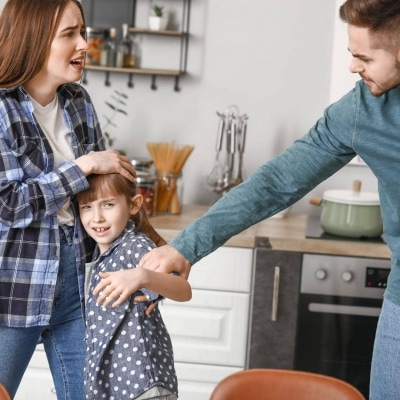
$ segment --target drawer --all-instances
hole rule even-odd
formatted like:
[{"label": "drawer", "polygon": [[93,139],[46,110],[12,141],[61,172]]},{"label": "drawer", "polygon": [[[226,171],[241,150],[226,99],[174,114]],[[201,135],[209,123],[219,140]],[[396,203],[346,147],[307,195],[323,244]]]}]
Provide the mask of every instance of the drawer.
[{"label": "drawer", "polygon": [[247,293],[250,292],[253,266],[253,249],[230,247],[221,247],[201,260],[192,267],[189,277],[189,281],[193,288],[199,289],[212,290],[234,291]]}]

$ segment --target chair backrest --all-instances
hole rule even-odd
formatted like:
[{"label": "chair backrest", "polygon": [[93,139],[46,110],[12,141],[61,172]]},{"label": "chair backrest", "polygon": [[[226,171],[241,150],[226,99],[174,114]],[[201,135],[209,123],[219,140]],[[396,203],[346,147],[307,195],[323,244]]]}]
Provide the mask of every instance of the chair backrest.
[{"label": "chair backrest", "polygon": [[211,395],[210,400],[242,400],[247,399],[260,400],[366,400],[364,396],[354,387],[348,383],[333,377],[307,372],[290,370],[268,369],[251,369],[235,373],[225,378],[218,383]]},{"label": "chair backrest", "polygon": [[11,397],[8,392],[4,385],[1,382],[0,385],[0,400],[11,400]]}]

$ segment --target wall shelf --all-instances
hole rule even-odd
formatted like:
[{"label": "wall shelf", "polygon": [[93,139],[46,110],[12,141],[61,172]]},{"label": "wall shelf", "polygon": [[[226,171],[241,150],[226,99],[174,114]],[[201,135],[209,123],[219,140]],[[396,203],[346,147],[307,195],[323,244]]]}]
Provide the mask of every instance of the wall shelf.
[{"label": "wall shelf", "polygon": [[[151,90],[157,90],[156,80],[158,76],[174,78],[174,91],[180,91],[180,78],[187,74],[187,66],[189,35],[189,27],[191,0],[178,0],[182,2],[182,9],[181,26],[180,30],[161,30],[157,31],[144,28],[136,27],[136,9],[138,0],[125,0],[126,9],[131,12],[131,19],[128,30],[130,34],[135,35],[161,36],[179,39],[180,44],[179,59],[179,65],[178,69],[147,68],[129,68],[109,67],[94,65],[86,65],[83,77],[83,83],[88,83],[88,76],[89,72],[101,72],[105,73],[105,86],[111,86],[110,75],[116,73],[123,73],[128,75],[128,87],[133,88],[134,86],[133,79],[134,75],[144,76],[145,75],[151,76]],[[82,4],[85,10],[87,17],[87,25],[93,27],[102,26],[106,23],[109,27],[116,24],[120,26],[126,18],[126,12],[119,10],[121,14],[118,24],[114,12],[113,15],[113,20],[108,23],[109,8],[110,4],[113,0],[82,0]]]},{"label": "wall shelf", "polygon": [[150,69],[132,68],[105,67],[104,66],[86,65],[83,78],[83,83],[86,84],[88,83],[87,75],[87,71],[96,71],[105,72],[105,86],[111,86],[110,77],[110,73],[121,73],[128,74],[128,87],[132,88],[134,87],[133,80],[133,75],[148,75],[152,77],[151,85],[151,89],[157,90],[156,81],[157,76],[174,77],[175,81],[174,91],[180,91],[179,82],[179,78],[185,74],[185,72],[177,70]]}]

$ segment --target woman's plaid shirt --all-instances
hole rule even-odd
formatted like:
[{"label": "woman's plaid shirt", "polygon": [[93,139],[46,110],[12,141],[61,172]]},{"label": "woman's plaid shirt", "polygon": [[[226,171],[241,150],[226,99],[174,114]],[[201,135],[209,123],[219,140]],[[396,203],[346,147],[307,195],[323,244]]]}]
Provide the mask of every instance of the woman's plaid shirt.
[{"label": "woman's plaid shirt", "polygon": [[[59,263],[59,232],[57,220],[57,211],[68,198],[88,187],[87,181],[82,172],[73,161],[63,164],[60,168],[54,169],[54,157],[49,143],[34,118],[32,105],[22,86],[10,89],[0,89],[0,325],[19,327],[26,327],[49,324]],[[91,151],[104,150],[104,143],[96,114],[89,96],[83,88],[76,84],[65,84],[58,89],[59,102],[68,128],[70,132],[74,154],[76,158]],[[84,265],[91,257],[92,243],[76,220],[74,238],[82,301],[83,299]]]}]

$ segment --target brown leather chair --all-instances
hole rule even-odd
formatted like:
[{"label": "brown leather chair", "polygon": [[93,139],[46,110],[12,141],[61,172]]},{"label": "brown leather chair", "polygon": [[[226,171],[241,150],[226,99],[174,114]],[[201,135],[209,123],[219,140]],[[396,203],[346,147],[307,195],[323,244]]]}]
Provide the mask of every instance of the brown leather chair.
[{"label": "brown leather chair", "polygon": [[251,369],[235,373],[225,378],[218,383],[211,395],[210,400],[310,400],[366,400],[364,396],[354,387],[348,383],[332,377],[313,373],[290,370],[268,369]]},{"label": "brown leather chair", "polygon": [[0,384],[0,400],[11,400],[11,397],[8,392],[5,386],[1,383]]}]

